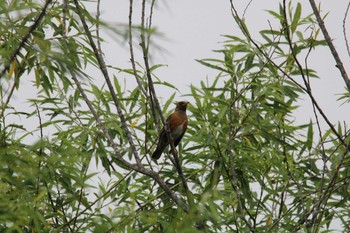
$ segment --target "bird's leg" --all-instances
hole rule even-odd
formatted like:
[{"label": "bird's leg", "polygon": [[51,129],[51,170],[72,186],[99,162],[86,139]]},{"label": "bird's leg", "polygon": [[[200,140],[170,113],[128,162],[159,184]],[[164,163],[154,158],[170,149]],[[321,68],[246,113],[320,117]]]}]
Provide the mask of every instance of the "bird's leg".
[{"label": "bird's leg", "polygon": [[[178,156],[178,151],[175,147],[174,149],[175,155]],[[173,152],[172,151],[171,147],[169,150],[169,153]]]}]

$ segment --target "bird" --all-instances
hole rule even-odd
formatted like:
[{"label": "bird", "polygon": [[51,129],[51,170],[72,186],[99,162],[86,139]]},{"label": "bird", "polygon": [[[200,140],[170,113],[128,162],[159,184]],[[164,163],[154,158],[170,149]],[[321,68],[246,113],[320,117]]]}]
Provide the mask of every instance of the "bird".
[{"label": "bird", "polygon": [[[168,116],[166,120],[166,124],[169,128],[172,139],[175,147],[178,145],[186,131],[188,123],[188,118],[186,113],[186,109],[189,102],[187,101],[180,101],[176,103],[176,107],[174,112]],[[161,156],[164,150],[170,143],[166,130],[164,125],[164,127],[159,131],[158,141],[156,149],[151,156],[152,160],[158,160]]]}]

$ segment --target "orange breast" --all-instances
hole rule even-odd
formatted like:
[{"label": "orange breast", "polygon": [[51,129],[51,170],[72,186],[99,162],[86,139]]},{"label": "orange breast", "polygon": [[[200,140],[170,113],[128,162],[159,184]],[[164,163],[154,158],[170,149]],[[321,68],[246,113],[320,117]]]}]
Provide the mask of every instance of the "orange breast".
[{"label": "orange breast", "polygon": [[177,112],[175,112],[169,117],[168,121],[169,120],[170,131],[171,131],[173,137],[176,138],[180,136],[187,128],[188,121],[187,116],[186,114],[182,114]]}]

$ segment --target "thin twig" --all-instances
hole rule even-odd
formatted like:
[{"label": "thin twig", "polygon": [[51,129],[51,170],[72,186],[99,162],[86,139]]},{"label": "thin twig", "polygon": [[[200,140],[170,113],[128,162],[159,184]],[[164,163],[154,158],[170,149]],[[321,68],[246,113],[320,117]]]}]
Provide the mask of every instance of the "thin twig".
[{"label": "thin twig", "polygon": [[239,209],[240,217],[246,224],[249,228],[251,232],[255,232],[255,229],[246,219],[244,215],[244,209],[241,200],[241,195],[240,190],[237,189],[238,185],[237,180],[237,175],[236,171],[234,167],[234,163],[233,146],[233,127],[232,120],[233,116],[232,112],[233,110],[234,102],[233,100],[230,104],[229,111],[229,153],[230,173],[231,181],[233,181],[233,187],[235,192],[236,192],[238,207]]},{"label": "thin twig", "polygon": [[17,78],[15,77],[14,76],[14,81],[10,90],[10,92],[7,97],[5,103],[2,104],[2,108],[0,113],[0,117],[1,119],[4,115],[5,110],[6,110],[10,100],[14,92],[15,88],[17,85],[17,80],[16,82]]},{"label": "thin twig", "polygon": [[243,13],[242,18],[244,19],[249,7],[251,4],[253,0],[250,0],[246,6]]},{"label": "thin twig", "polygon": [[330,36],[322,18],[321,18],[319,10],[317,8],[316,4],[314,0],[309,0],[311,6],[315,15],[319,26],[322,32],[330,50],[336,63],[336,67],[338,68],[345,83],[347,87],[348,91],[350,91],[350,80],[348,76],[345,68],[343,65],[342,61],[339,56],[337,51]]},{"label": "thin twig", "polygon": [[132,22],[133,14],[133,0],[130,0],[129,7],[129,18],[128,22],[129,44],[130,56],[130,61],[132,66],[133,74],[140,89],[143,94],[147,97],[148,97],[148,95],[145,88],[144,89],[144,85],[140,80],[139,76],[137,72],[135,59],[133,45],[133,33],[132,35],[133,27],[133,20]]},{"label": "thin twig", "polygon": [[[161,121],[165,126],[165,118],[160,107],[160,106],[155,90],[151,74],[148,58],[148,49],[149,51],[148,43],[145,38],[144,32],[146,28],[145,21],[145,0],[143,0],[142,3],[142,8],[141,25],[142,29],[141,30],[141,36],[140,34],[141,41],[140,45],[141,45],[145,67],[147,80],[148,80],[148,84],[149,92],[151,100],[151,108],[154,119],[155,124],[157,129],[159,130],[160,128],[158,123],[156,111],[160,115]],[[149,40],[150,36],[149,34],[148,39]]]},{"label": "thin twig", "polygon": [[347,36],[346,29],[346,22],[348,15],[350,7],[350,1],[347,6],[347,7],[343,20],[343,33],[346,46],[348,55],[349,58],[350,56],[350,48]]},{"label": "thin twig", "polygon": [[101,42],[100,33],[100,6],[101,0],[97,0],[97,5],[96,22],[96,28],[97,44],[98,50],[100,54],[104,54],[102,52]]},{"label": "thin twig", "polygon": [[[325,175],[327,168],[327,164],[326,166],[327,160],[326,154],[325,152],[325,148],[323,143],[321,143],[321,153],[322,157],[323,165],[321,176],[321,183],[319,189],[320,190],[319,194],[320,194],[323,192],[321,191],[324,187],[325,179]],[[319,119],[316,108],[314,104],[312,104],[313,109],[313,113],[315,117],[317,127],[319,135],[319,138],[322,139],[323,135]],[[307,61],[309,54],[310,54],[313,47],[311,44],[307,54],[305,58],[305,65],[307,77],[309,85],[310,85],[310,81],[308,73],[308,59]],[[314,214],[312,220],[313,224],[316,220],[318,210],[313,212],[315,213]],[[311,92],[311,87],[310,90]]]},{"label": "thin twig", "polygon": [[66,29],[67,21],[67,16],[68,6],[67,1],[69,0],[63,0],[63,4],[62,11],[63,15],[62,22],[62,34],[64,38],[67,37],[67,27]]}]

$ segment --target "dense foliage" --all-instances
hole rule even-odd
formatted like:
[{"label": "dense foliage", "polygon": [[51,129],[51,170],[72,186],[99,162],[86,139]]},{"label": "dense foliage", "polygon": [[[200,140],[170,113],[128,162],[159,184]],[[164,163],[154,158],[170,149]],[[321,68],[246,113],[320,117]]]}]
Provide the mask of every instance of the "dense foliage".
[{"label": "dense foliage", "polygon": [[[268,11],[275,26],[261,31],[259,38],[253,38],[231,1],[233,19],[241,31],[241,36],[226,35],[222,48],[217,51],[219,59],[210,58],[198,60],[204,68],[217,71],[217,75],[192,85],[187,97],[192,103],[188,110],[190,124],[177,153],[164,154],[158,165],[149,159],[157,139],[157,130],[163,125],[164,117],[172,111],[177,89],[152,74],[160,65],[150,65],[148,58],[152,51],[150,44],[154,30],[146,21],[151,19],[156,2],[142,3],[141,25],[133,25],[130,19],[124,33],[116,32],[129,40],[131,62],[130,67],[116,67],[112,64],[105,64],[100,45],[104,41],[99,36],[99,30],[113,30],[85,8],[84,1],[72,0],[39,2],[27,0],[19,1],[0,1],[0,59],[1,63],[0,162],[0,231],[5,232],[192,232],[200,231],[213,232],[319,232],[341,226],[344,231],[349,231],[349,141],[347,125],[331,122],[323,112],[312,92],[309,79],[317,78],[317,69],[308,65],[309,53],[317,53],[318,46],[329,46],[320,34],[319,23],[314,14],[304,14],[300,2],[280,2],[279,11]],[[301,96],[311,99],[315,118],[300,125],[295,122],[295,110]],[[175,93],[160,106],[153,85],[159,85],[171,90]],[[136,34],[144,53],[138,58],[133,51]],[[22,108],[14,96],[30,104],[30,108]],[[101,71],[100,78],[88,76],[90,70]],[[326,129],[320,127],[320,119],[328,124]],[[131,0],[130,10],[135,6]]]}]

